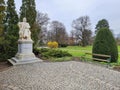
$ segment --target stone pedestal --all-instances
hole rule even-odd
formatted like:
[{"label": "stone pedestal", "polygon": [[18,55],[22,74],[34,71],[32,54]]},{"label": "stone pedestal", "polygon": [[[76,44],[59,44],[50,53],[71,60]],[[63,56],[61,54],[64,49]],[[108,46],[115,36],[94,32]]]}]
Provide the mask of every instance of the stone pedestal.
[{"label": "stone pedestal", "polygon": [[16,56],[10,59],[8,59],[9,62],[14,65],[24,64],[38,62],[43,61],[35,57],[34,53],[33,52],[33,46],[32,48],[33,44],[33,41],[31,40],[18,40],[18,51],[16,55],[14,55]]}]

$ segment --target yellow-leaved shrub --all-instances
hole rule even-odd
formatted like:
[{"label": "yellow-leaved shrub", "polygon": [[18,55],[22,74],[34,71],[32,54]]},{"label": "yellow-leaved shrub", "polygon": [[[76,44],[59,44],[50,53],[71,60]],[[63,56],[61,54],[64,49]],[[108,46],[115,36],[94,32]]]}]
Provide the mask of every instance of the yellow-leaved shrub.
[{"label": "yellow-leaved shrub", "polygon": [[48,47],[53,48],[58,48],[58,43],[55,41],[51,42],[50,40],[47,44]]}]

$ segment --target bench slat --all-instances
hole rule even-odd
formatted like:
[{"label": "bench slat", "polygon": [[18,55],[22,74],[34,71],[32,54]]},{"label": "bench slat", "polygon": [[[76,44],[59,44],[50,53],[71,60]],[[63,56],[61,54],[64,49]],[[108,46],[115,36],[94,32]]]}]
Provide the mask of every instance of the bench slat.
[{"label": "bench slat", "polygon": [[92,53],[94,54],[90,53],[84,53],[87,54],[97,56],[105,57],[109,57],[110,58],[112,56],[108,55],[96,54]]},{"label": "bench slat", "polygon": [[107,60],[95,58],[93,58],[91,59],[99,61],[110,62]]}]

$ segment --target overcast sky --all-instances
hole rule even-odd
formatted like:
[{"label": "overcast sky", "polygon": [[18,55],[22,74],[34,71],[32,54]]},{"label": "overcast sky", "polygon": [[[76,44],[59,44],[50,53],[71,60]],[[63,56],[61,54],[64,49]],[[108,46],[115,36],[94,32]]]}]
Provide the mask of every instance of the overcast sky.
[{"label": "overcast sky", "polygon": [[[57,20],[61,22],[65,25],[68,32],[71,31],[72,28],[71,27],[72,21],[77,18],[81,16],[88,15],[90,18],[92,25],[91,24],[92,28],[92,31],[94,31],[95,26],[99,20],[104,18],[107,19],[110,25],[110,27],[113,31],[115,35],[116,34],[120,33],[120,9],[119,11],[120,7],[120,0],[35,0],[36,2],[36,9],[41,12],[46,13],[48,13],[49,17],[52,20],[50,21],[55,20]],[[17,11],[18,11],[21,5],[21,1],[23,0],[15,0]]]}]

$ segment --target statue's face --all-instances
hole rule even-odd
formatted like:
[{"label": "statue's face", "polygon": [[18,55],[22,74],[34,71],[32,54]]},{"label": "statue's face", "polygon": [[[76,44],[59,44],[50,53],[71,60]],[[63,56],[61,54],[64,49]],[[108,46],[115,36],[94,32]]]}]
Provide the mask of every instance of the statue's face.
[{"label": "statue's face", "polygon": [[23,22],[26,22],[27,21],[26,18],[23,18]]}]

